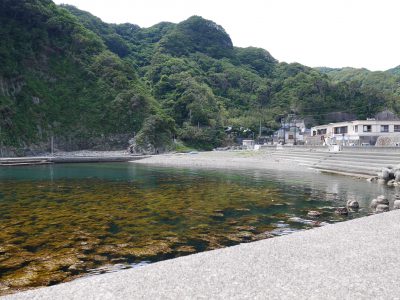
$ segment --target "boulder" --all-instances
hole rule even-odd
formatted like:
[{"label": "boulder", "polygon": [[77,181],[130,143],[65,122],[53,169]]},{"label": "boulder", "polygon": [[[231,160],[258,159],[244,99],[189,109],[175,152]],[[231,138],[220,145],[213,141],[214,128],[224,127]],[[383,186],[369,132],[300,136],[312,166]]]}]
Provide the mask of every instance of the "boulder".
[{"label": "boulder", "polygon": [[376,208],[378,204],[378,203],[377,199],[373,199],[371,202],[370,206],[372,209],[376,209]]},{"label": "boulder", "polygon": [[395,182],[395,181],[396,180],[392,179],[387,182],[387,186],[394,186]]},{"label": "boulder", "polygon": [[378,206],[380,204],[386,205],[389,205],[389,200],[385,197],[387,196],[381,195],[376,198]]},{"label": "boulder", "polygon": [[375,211],[378,213],[385,212],[389,211],[389,205],[382,204],[378,204]]},{"label": "boulder", "polygon": [[390,175],[391,173],[390,169],[386,168],[383,168],[381,171],[380,175],[379,173],[379,178],[384,180],[387,181],[390,179]]},{"label": "boulder", "polygon": [[393,209],[400,209],[400,200],[395,200],[394,202]]},{"label": "boulder", "polygon": [[378,180],[379,179],[378,176],[374,176],[374,177],[367,178],[367,181],[370,182],[374,182]]},{"label": "boulder", "polygon": [[348,200],[347,203],[347,207],[354,209],[358,209],[359,208],[359,204],[358,201],[354,200]]}]

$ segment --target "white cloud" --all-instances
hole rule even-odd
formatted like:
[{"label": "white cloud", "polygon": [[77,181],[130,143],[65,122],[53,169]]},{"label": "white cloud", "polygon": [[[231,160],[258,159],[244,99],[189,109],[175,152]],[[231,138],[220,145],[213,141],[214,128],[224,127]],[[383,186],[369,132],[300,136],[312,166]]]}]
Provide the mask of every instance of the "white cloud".
[{"label": "white cloud", "polygon": [[143,27],[148,27],[162,21],[179,22],[195,14],[214,21],[223,26],[230,35],[236,46],[253,46],[265,48],[280,61],[292,62],[296,61],[309,66],[351,67],[364,67],[374,70],[384,70],[399,65],[400,42],[397,36],[398,25],[397,14],[400,10],[400,1],[396,0],[250,0],[246,1],[228,0],[149,0],[143,1],[115,0],[111,1],[101,0],[55,0],[56,3],[68,3],[90,12],[107,22],[118,23],[130,22]]}]

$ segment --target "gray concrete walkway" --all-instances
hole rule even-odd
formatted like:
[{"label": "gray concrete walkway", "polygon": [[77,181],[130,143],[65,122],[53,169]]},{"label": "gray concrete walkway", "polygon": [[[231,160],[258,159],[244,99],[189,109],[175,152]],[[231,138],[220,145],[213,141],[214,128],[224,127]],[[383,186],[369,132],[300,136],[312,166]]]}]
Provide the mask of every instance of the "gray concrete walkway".
[{"label": "gray concrete walkway", "polygon": [[400,210],[385,213],[271,239],[193,255],[149,265],[145,267],[81,279],[68,283],[9,296],[4,299],[231,299],[400,299]]}]

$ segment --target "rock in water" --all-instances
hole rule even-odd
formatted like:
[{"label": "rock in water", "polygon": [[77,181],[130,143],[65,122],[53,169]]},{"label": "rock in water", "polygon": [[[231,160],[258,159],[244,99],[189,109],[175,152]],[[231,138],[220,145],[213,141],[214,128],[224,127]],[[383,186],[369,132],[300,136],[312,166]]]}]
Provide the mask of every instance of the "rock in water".
[{"label": "rock in water", "polygon": [[370,206],[372,209],[376,209],[376,208],[378,204],[378,203],[377,199],[373,199],[371,202]]},{"label": "rock in water", "polygon": [[358,201],[354,200],[348,200],[347,203],[347,207],[354,209],[358,209],[359,208],[359,204]]},{"label": "rock in water", "polygon": [[400,209],[400,200],[395,200],[394,202],[393,209]]},{"label": "rock in water", "polygon": [[336,214],[341,215],[348,215],[348,209],[345,207],[340,207],[336,209],[335,212]]},{"label": "rock in water", "polygon": [[390,169],[386,168],[383,168],[380,174],[379,175],[380,178],[386,181],[388,181],[390,179],[390,175],[391,173]]},{"label": "rock in water", "polygon": [[400,170],[396,170],[394,176],[395,174],[395,180],[396,182],[400,182]]},{"label": "rock in water", "polygon": [[389,186],[394,186],[395,182],[395,181],[396,180],[392,179],[388,181],[387,184]]},{"label": "rock in water", "polygon": [[387,196],[381,195],[376,198],[377,202],[377,204],[389,205],[389,200],[385,197]]},{"label": "rock in water", "polygon": [[378,204],[375,211],[378,213],[385,212],[389,211],[389,205],[382,204]]},{"label": "rock in water", "polygon": [[321,212],[317,211],[309,211],[307,215],[311,217],[319,217],[323,214]]}]

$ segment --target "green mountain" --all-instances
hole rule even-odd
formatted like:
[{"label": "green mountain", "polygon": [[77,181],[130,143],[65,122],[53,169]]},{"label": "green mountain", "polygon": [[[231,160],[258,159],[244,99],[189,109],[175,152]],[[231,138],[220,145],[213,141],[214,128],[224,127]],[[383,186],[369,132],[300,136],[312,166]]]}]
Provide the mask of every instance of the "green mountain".
[{"label": "green mountain", "polygon": [[319,68],[320,71],[328,75],[335,83],[346,82],[356,82],[363,88],[367,88],[376,89],[388,95],[400,95],[400,68],[399,67],[384,71],[375,71],[373,72],[366,69],[344,68],[339,69]]},{"label": "green mountain", "polygon": [[223,128],[232,125],[240,136],[240,128],[249,128],[257,133],[260,120],[267,132],[279,127],[280,118],[288,113],[294,113],[314,124],[330,121],[331,112],[345,112],[355,114],[362,119],[384,109],[399,111],[399,94],[394,82],[397,72],[393,71],[377,76],[367,85],[354,75],[342,80],[334,76],[334,69],[318,70],[301,65],[278,62],[264,49],[234,47],[229,36],[221,26],[196,15],[178,24],[163,22],[146,29],[133,24],[106,24],[96,17],[73,6],[57,6],[50,0],[21,1],[3,0],[0,4],[0,35],[2,39],[0,46],[0,147],[13,150],[24,148],[46,150],[53,136],[59,149],[105,148],[126,146],[128,139],[134,136],[137,149],[171,149],[173,136],[191,147],[207,149],[232,141]]}]

